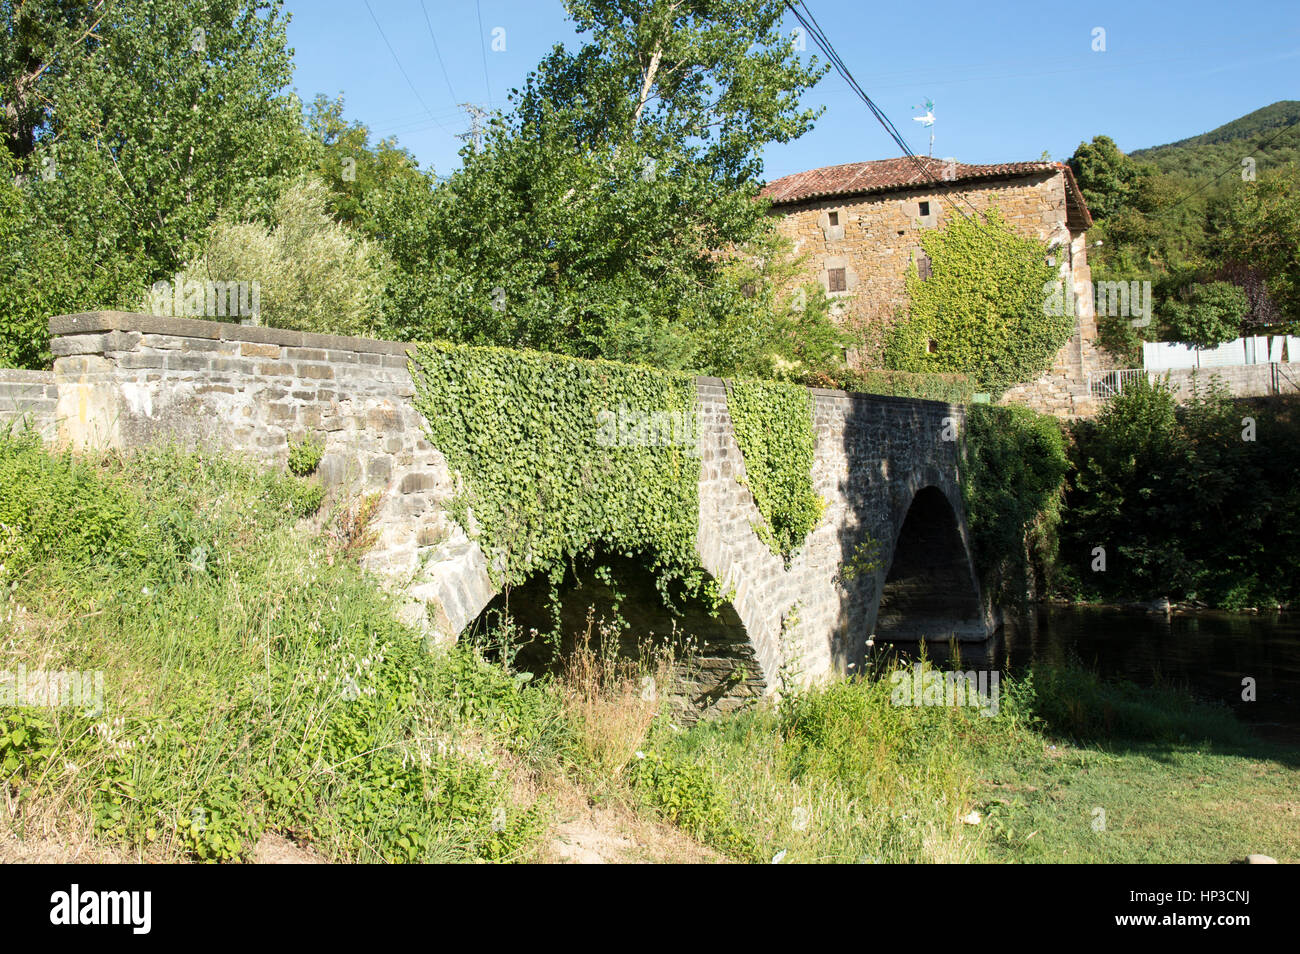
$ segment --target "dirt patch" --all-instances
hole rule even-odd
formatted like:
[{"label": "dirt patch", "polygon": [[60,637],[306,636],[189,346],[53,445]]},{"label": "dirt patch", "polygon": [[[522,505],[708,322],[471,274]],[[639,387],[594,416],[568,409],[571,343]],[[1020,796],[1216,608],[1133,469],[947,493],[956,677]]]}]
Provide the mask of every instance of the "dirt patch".
[{"label": "dirt patch", "polygon": [[309,847],[303,847],[274,832],[265,832],[261,837],[254,851],[253,862],[257,864],[322,864],[327,863]]},{"label": "dirt patch", "polygon": [[11,831],[0,830],[0,864],[116,864],[129,863],[139,860],[120,852],[91,842],[53,837],[40,837],[21,839]]},{"label": "dirt patch", "polygon": [[556,820],[539,861],[554,863],[598,864],[607,863],[725,863],[728,859],[695,841],[677,829],[651,818],[645,818],[622,804],[591,805],[579,796],[566,801],[556,813]]}]

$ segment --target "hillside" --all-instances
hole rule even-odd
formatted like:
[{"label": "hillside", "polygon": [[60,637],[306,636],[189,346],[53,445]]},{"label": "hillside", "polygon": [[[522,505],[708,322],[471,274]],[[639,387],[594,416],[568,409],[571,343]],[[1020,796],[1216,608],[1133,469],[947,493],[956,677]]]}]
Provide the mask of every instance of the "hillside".
[{"label": "hillside", "polygon": [[1292,161],[1300,161],[1300,101],[1279,101],[1204,133],[1175,142],[1133,151],[1130,155],[1137,160],[1153,164],[1162,172],[1198,177],[1216,176],[1225,170],[1237,166],[1245,155],[1255,157],[1257,172]]}]

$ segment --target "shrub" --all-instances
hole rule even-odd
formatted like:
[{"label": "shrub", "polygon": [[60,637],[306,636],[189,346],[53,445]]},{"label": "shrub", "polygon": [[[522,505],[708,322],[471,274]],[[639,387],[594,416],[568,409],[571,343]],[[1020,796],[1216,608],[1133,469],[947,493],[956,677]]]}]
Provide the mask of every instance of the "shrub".
[{"label": "shrub", "polygon": [[290,438],[288,444],[288,468],[291,473],[301,477],[305,477],[315,472],[322,458],[325,447],[324,441],[317,436],[309,434],[300,439]]},{"label": "shrub", "polygon": [[[1219,385],[1197,392],[1190,403],[1179,407],[1167,386],[1140,382],[1111,401],[1097,420],[1076,422],[1071,429],[1071,475],[1061,536],[1061,566],[1071,572],[1075,595],[1093,598],[1194,599],[1230,608],[1280,604],[1296,599],[1300,570],[1294,557],[1300,537],[1290,516],[1299,498],[1292,475],[1300,463],[1300,426],[1294,405],[1278,400],[1254,408],[1234,403]],[[1093,569],[1095,548],[1105,549],[1105,571]]]},{"label": "shrub", "polygon": [[1101,679],[1097,674],[1075,663],[1051,667],[1037,666],[1021,680],[1012,698],[1023,714],[1050,735],[1081,741],[1127,739],[1149,742],[1214,741],[1240,744],[1248,740],[1249,734],[1228,708],[1197,703],[1186,693],[1166,684],[1143,688],[1129,681]]},{"label": "shrub", "polygon": [[1250,309],[1245,290],[1230,282],[1218,281],[1192,286],[1181,300],[1175,299],[1164,304],[1164,317],[1174,336],[1174,340],[1199,348],[1212,348],[1240,336],[1242,321]]},{"label": "shrub", "polygon": [[144,558],[145,530],[138,503],[130,488],[114,478],[101,475],[93,463],[80,461],[67,452],[50,454],[34,434],[0,435],[0,526],[7,528],[0,556],[8,576],[19,574],[45,561],[55,560],[137,566]]},{"label": "shrub", "polygon": [[974,388],[970,377],[964,374],[926,373],[872,369],[864,370],[842,369],[833,371],[822,370],[801,376],[798,380],[806,386],[873,394],[937,401],[954,404],[971,404]]},{"label": "shrub", "polygon": [[381,325],[380,304],[384,286],[385,263],[377,246],[332,220],[326,210],[327,188],[317,180],[303,177],[286,188],[275,204],[270,230],[255,222],[220,221],[210,228],[200,257],[187,265],[177,280],[258,282],[260,286],[260,320],[265,325],[309,332],[348,335],[373,335]]}]

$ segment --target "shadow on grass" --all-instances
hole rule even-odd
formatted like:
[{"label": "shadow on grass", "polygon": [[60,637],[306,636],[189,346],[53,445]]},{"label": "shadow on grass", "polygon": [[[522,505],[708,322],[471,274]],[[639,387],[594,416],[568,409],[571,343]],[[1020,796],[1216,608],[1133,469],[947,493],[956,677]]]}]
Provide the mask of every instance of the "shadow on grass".
[{"label": "shadow on grass", "polygon": [[1029,673],[1013,681],[1009,702],[1034,720],[1043,734],[1079,744],[1120,752],[1139,751],[1151,758],[1161,759],[1161,746],[1169,750],[1204,744],[1219,753],[1276,761],[1289,767],[1300,768],[1300,745],[1262,738],[1251,726],[1238,719],[1229,707],[1197,701],[1187,690],[1171,685],[1140,686],[1132,681],[1103,677],[1077,663],[1053,666],[1034,666]]}]

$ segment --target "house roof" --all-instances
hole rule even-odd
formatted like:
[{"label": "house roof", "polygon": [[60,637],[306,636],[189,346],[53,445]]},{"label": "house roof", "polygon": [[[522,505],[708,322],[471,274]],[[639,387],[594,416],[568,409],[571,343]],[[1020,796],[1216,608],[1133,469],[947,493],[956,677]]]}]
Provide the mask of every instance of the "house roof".
[{"label": "house roof", "polygon": [[829,166],[784,176],[768,183],[759,193],[770,198],[775,207],[819,198],[889,192],[915,188],[933,184],[960,184],[1036,175],[1061,173],[1065,176],[1067,199],[1067,225],[1077,232],[1091,226],[1092,218],[1070,168],[1062,163],[1042,161],[973,165],[929,157],[902,157]]}]

